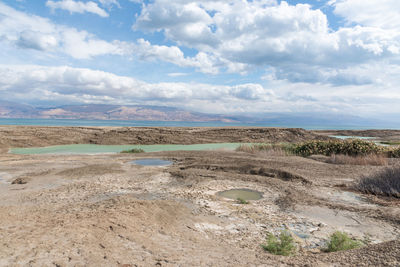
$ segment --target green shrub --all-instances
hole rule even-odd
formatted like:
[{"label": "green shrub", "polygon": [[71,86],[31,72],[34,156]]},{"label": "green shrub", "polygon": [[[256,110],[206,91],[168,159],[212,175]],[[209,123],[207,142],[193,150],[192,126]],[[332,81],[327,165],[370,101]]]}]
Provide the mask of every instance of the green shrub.
[{"label": "green shrub", "polygon": [[270,233],[267,235],[267,239],[266,244],[263,244],[262,247],[265,250],[273,254],[287,256],[292,255],[295,253],[296,247],[292,237],[289,232],[285,231],[281,231],[280,235],[276,236]]},{"label": "green shrub", "polygon": [[235,150],[250,153],[260,153],[272,156],[278,156],[297,155],[305,157],[313,155],[322,155],[329,156],[336,155],[359,156],[374,156],[383,157],[400,158],[400,147],[386,147],[378,145],[372,142],[358,139],[352,139],[348,140],[331,140],[327,141],[315,140],[304,142],[305,143],[293,144],[282,143],[276,144],[250,144],[242,145]]},{"label": "green shrub", "polygon": [[327,245],[327,248],[324,250],[327,252],[332,252],[346,250],[362,247],[362,243],[358,241],[351,239],[346,233],[338,231],[337,231],[331,235]]},{"label": "green shrub", "polygon": [[132,148],[134,149],[124,150],[120,152],[122,153],[142,153],[146,152],[142,149],[138,148]]},{"label": "green shrub", "polygon": [[353,156],[384,153],[386,148],[379,146],[374,143],[361,140],[355,139],[353,140],[343,140],[321,141],[309,141],[304,143],[293,145],[291,148],[293,153],[302,156],[321,155],[330,156],[333,154],[342,154],[346,155]]},{"label": "green shrub", "polygon": [[238,197],[237,200],[238,203],[241,204],[248,204],[250,203],[246,200],[242,198]]}]

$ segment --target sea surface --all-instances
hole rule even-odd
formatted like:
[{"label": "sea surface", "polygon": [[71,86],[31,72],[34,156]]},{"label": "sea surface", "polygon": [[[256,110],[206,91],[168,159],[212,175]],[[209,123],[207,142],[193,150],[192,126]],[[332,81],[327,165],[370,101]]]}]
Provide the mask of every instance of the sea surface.
[{"label": "sea surface", "polygon": [[294,123],[237,123],[211,122],[191,122],[169,121],[136,121],[114,120],[94,120],[72,119],[42,119],[0,118],[0,125],[16,125],[49,126],[116,126],[121,127],[125,126],[146,127],[227,127],[232,126],[255,127],[276,127],[299,128],[310,130],[340,130],[347,129],[351,130],[374,129],[400,129],[400,127],[393,127],[389,125],[368,125],[362,126],[345,124],[347,125],[333,124],[319,125],[303,123],[296,124]]}]

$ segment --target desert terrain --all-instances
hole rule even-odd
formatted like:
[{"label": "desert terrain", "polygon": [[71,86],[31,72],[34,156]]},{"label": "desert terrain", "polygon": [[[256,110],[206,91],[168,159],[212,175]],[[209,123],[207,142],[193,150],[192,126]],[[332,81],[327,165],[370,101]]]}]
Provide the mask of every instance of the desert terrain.
[{"label": "desert terrain", "polygon": [[[182,151],[132,154],[60,155],[16,155],[8,153],[10,147],[34,147],[67,144],[192,144],[232,142],[257,143],[300,142],[311,140],[327,140],[329,135],[352,135],[377,137],[381,140],[397,140],[400,131],[347,132],[343,131],[308,131],[300,129],[260,128],[194,128],[66,127],[0,126],[0,266],[400,266],[400,202],[398,198],[378,197],[354,191],[351,186],[362,176],[379,171],[384,166],[339,165],[327,163],[319,157],[303,157],[270,153],[251,153],[235,151]],[[296,256],[279,256],[271,254],[262,248],[268,233],[276,234],[285,228],[292,234],[297,246]],[[327,253],[323,251],[329,236],[336,231],[343,231],[364,243],[364,247],[346,251]],[[240,205],[236,200],[222,197],[218,192],[243,188],[262,192],[262,198]],[[168,166],[139,166],[131,161],[147,158],[169,159],[173,164]],[[400,160],[391,158],[389,165],[400,165]]]}]

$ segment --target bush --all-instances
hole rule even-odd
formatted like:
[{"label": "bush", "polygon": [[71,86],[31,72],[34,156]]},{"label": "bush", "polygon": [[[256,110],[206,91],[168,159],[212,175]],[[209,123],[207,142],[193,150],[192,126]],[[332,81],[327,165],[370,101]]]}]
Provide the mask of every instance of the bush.
[{"label": "bush", "polygon": [[237,200],[238,204],[248,204],[250,203],[246,200],[242,198],[238,197]]},{"label": "bush", "polygon": [[142,153],[146,152],[142,149],[138,148],[132,148],[134,149],[126,150],[121,151],[121,153]]},{"label": "bush", "polygon": [[267,243],[262,245],[263,249],[273,254],[278,255],[288,256],[294,254],[296,247],[295,242],[294,244],[293,237],[286,231],[281,231],[280,235],[278,237],[270,233],[267,236]]},{"label": "bush", "polygon": [[354,139],[355,140],[349,140],[315,141],[311,141],[300,144],[293,145],[291,148],[293,153],[302,156],[321,155],[330,156],[333,154],[342,154],[346,155],[355,156],[373,154],[380,154],[385,152],[385,149],[383,147],[379,146],[374,143],[366,141]]},{"label": "bush", "polygon": [[[368,141],[357,139],[352,139],[350,140],[333,140],[325,141],[315,140],[297,144],[288,144],[284,143],[276,144],[247,144],[239,146],[236,151],[251,153],[255,153],[270,156],[280,156],[297,155],[305,157],[313,155],[323,155],[327,156],[338,155],[344,155],[356,157],[362,157],[366,156],[370,158],[364,160],[368,161],[370,160],[373,164],[364,164],[367,165],[387,165],[383,163],[373,163],[374,162],[381,162],[383,158],[387,157],[396,158],[400,158],[400,147],[384,147]],[[354,164],[357,164],[357,161],[362,162],[361,158],[354,160]],[[359,165],[364,165],[363,163]]]},{"label": "bush", "polygon": [[389,157],[394,158],[400,158],[400,147],[397,147],[389,149],[388,154]]},{"label": "bush", "polygon": [[362,247],[362,243],[358,241],[354,240],[351,239],[346,233],[338,231],[337,231],[331,235],[327,245],[327,248],[324,250],[327,252],[332,252],[346,250]]},{"label": "bush", "polygon": [[387,196],[400,198],[400,167],[388,167],[381,171],[369,176],[362,177],[356,186],[355,185],[356,189],[362,192],[370,194]]},{"label": "bush", "polygon": [[330,158],[326,160],[326,163],[336,164],[353,165],[365,165],[380,166],[384,166],[388,165],[388,160],[384,155],[380,154],[381,155],[375,154],[371,154],[363,156],[356,156],[340,155],[333,154]]}]

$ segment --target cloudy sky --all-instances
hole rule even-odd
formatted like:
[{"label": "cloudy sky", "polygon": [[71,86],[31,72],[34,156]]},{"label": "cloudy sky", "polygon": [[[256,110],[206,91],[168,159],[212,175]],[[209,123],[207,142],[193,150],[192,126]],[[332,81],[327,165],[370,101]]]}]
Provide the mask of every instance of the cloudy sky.
[{"label": "cloudy sky", "polygon": [[267,0],[154,0],[150,1],[136,0],[0,0],[0,99],[45,106],[86,103],[138,104],[172,106],[210,113],[270,112],[317,112],[340,113],[367,116],[373,114],[400,113],[400,0],[295,0],[289,1]]}]

